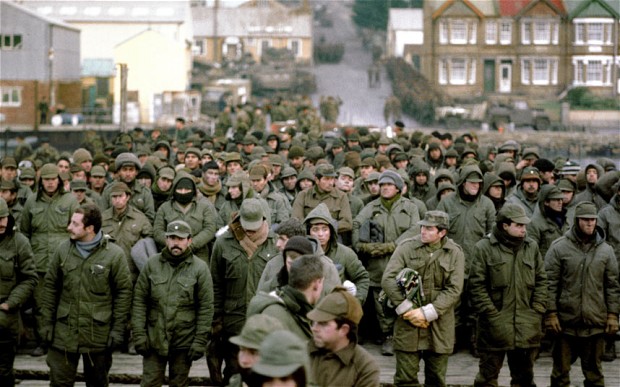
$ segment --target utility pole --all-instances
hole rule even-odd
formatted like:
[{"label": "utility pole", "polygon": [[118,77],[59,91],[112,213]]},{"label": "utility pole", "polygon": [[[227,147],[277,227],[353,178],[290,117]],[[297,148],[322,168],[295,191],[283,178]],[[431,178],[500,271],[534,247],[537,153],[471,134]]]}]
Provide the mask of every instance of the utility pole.
[{"label": "utility pole", "polygon": [[120,104],[120,133],[127,133],[127,79],[128,71],[127,64],[122,63],[119,64],[120,68]]}]

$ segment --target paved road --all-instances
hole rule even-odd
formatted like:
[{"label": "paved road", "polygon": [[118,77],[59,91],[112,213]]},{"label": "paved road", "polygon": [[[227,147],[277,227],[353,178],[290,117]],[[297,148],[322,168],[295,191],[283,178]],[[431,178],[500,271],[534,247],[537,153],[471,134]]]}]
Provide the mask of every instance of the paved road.
[{"label": "paved road", "polygon": [[[450,356],[447,374],[447,383],[452,386],[468,386],[472,385],[478,366],[477,359],[472,357],[466,352],[460,352]],[[124,374],[137,376],[141,374],[142,364],[140,356],[132,356],[118,353],[114,355],[114,359],[111,374]],[[394,357],[387,357],[381,356],[379,346],[372,344],[363,345],[374,355],[381,367],[381,382],[385,385],[390,385],[393,380],[395,365]],[[535,384],[540,387],[549,386],[549,378],[552,362],[548,353],[543,353],[535,365]],[[49,371],[44,357],[33,358],[27,355],[19,355],[16,360],[15,369],[35,371],[42,373]],[[620,386],[620,359],[610,363],[603,363],[607,386]],[[205,377],[209,374],[205,361],[202,359],[194,363],[189,376],[196,377]],[[583,386],[583,379],[578,361],[571,372],[572,386]],[[505,364],[500,374],[499,381],[499,386],[510,386],[510,377],[508,368]],[[49,385],[47,381],[24,380],[19,386],[40,386]],[[111,384],[111,386],[123,386],[128,384]],[[423,371],[420,376],[421,382],[423,379]],[[84,386],[83,383],[76,386]]]},{"label": "paved road", "polygon": [[[352,1],[323,1],[333,22],[333,28],[322,28],[316,25],[314,32],[315,42],[322,36],[329,43],[344,43],[345,49],[343,60],[337,64],[320,64],[315,66],[315,72],[317,80],[317,93],[311,96],[317,107],[321,95],[339,96],[343,102],[340,111],[339,122],[343,124],[384,126],[383,109],[385,99],[391,95],[391,86],[383,72],[380,87],[374,88],[368,88],[367,70],[372,63],[371,53],[363,48],[361,39],[358,35],[351,19],[351,9]],[[411,119],[407,119],[406,125],[412,127],[416,123]]]}]

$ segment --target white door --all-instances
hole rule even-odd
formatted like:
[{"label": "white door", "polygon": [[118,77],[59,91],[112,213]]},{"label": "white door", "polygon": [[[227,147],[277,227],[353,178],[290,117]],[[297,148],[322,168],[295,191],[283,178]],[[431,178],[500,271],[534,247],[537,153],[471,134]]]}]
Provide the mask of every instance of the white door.
[{"label": "white door", "polygon": [[499,92],[506,93],[511,92],[512,70],[512,64],[506,63],[502,63],[499,68],[500,74],[499,88]]}]

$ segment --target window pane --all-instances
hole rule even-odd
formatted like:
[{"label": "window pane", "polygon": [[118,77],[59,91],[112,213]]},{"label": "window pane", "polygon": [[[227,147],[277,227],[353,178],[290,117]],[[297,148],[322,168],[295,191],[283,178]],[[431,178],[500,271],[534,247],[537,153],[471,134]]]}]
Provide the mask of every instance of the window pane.
[{"label": "window pane", "polygon": [[601,23],[592,23],[587,25],[588,31],[588,40],[591,41],[602,42],[603,40],[603,24]]},{"label": "window pane", "polygon": [[524,84],[530,84],[531,80],[530,79],[531,64],[530,60],[523,60],[522,63],[522,70],[521,68],[522,77],[521,75],[523,85]]},{"label": "window pane", "polygon": [[531,22],[523,22],[522,27],[522,43],[525,44],[530,44],[531,42]]},{"label": "window pane", "polygon": [[440,43],[447,43],[448,39],[448,26],[447,22],[443,21],[441,22],[440,23]]},{"label": "window pane", "polygon": [[583,24],[575,24],[575,38],[576,42],[584,42],[584,31],[585,25]]},{"label": "window pane", "polygon": [[512,30],[511,28],[512,26],[510,22],[503,22],[501,23],[500,36],[500,40],[501,44],[511,44]]},{"label": "window pane", "polygon": [[5,47],[10,48],[11,46],[11,35],[4,35],[3,37],[3,41],[2,45]]},{"label": "window pane", "polygon": [[466,23],[461,20],[453,20],[451,26],[451,43],[465,43],[467,38],[467,34]]},{"label": "window pane", "polygon": [[494,21],[487,21],[486,26],[485,36],[485,40],[487,44],[494,44],[496,43],[497,31],[497,23]]},{"label": "window pane", "polygon": [[542,21],[536,21],[534,24],[534,41],[537,43],[549,43],[550,39],[550,26],[548,22]]},{"label": "window pane", "polygon": [[453,59],[451,65],[450,84],[465,84],[466,80],[466,61],[463,59]]},{"label": "window pane", "polygon": [[14,35],[14,47],[17,48],[21,48],[22,40],[22,35]]},{"label": "window pane", "polygon": [[534,83],[548,83],[549,76],[548,61],[544,59],[534,59],[534,64],[533,79]]},{"label": "window pane", "polygon": [[595,82],[601,82],[602,84],[603,78],[603,69],[602,62],[600,61],[589,61],[587,67],[587,81],[588,83]]}]

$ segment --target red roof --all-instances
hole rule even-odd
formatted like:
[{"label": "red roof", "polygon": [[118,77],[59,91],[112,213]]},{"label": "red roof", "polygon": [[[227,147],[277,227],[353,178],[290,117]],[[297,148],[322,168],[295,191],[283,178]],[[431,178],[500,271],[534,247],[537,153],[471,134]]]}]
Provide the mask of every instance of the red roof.
[{"label": "red roof", "polygon": [[[499,10],[499,14],[502,16],[508,16],[512,17],[517,15],[525,8],[531,4],[529,3],[537,2],[543,0],[498,0]],[[564,13],[566,12],[562,0],[548,0],[559,12]]]}]

